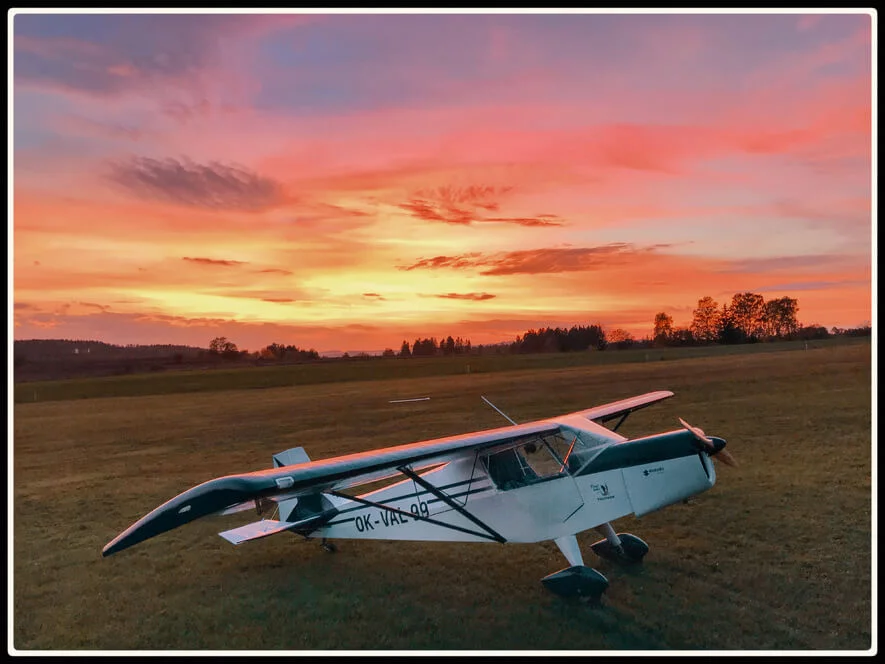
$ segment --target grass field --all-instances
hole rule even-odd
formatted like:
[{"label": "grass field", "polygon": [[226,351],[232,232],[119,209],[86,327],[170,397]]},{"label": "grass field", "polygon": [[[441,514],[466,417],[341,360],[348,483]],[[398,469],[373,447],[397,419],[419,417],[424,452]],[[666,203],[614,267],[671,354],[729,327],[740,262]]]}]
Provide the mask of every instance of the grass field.
[{"label": "grass field", "polygon": [[[872,636],[871,346],[865,343],[827,344],[800,351],[787,347],[695,357],[689,352],[667,354],[666,360],[562,366],[558,355],[526,366],[411,377],[319,376],[278,386],[271,371],[247,369],[240,376],[249,388],[264,374],[266,389],[231,389],[230,377],[196,390],[177,390],[164,381],[132,396],[85,398],[109,393],[103,381],[58,383],[52,401],[19,399],[32,385],[17,386],[14,414],[13,646],[18,649],[185,650],[600,650],[616,649],[809,650],[869,650]],[[517,421],[550,416],[656,389],[673,389],[677,397],[633,415],[620,431],[630,436],[676,428],[678,416],[728,440],[740,468],[719,467],[719,482],[710,492],[644,517],[619,520],[615,527],[643,537],[652,548],[641,567],[625,569],[597,559],[589,549],[597,534],[579,534],[586,562],[607,575],[611,585],[600,606],[569,602],[547,592],[538,580],[567,564],[552,542],[530,545],[339,541],[339,553],[326,554],[316,542],[285,534],[233,548],[215,533],[254,519],[252,514],[201,520],[104,560],[101,547],[135,520],[186,488],[220,475],[269,467],[271,454],[302,444],[314,459],[502,425],[503,419],[479,400],[484,394]],[[430,395],[429,401],[391,405],[388,400]]]},{"label": "grass field", "polygon": [[750,345],[716,345],[696,347],[593,351],[566,353],[528,354],[491,354],[462,356],[400,359],[396,358],[355,358],[345,361],[341,359],[275,366],[235,366],[202,370],[180,370],[85,378],[16,382],[14,394],[15,403],[33,403],[45,401],[117,396],[137,396],[229,390],[258,389],[337,382],[430,377],[434,376],[577,367],[589,367],[624,363],[677,360],[712,356],[739,355],[811,349],[858,343],[869,344],[869,338],[835,337],[826,340],[781,342]]}]

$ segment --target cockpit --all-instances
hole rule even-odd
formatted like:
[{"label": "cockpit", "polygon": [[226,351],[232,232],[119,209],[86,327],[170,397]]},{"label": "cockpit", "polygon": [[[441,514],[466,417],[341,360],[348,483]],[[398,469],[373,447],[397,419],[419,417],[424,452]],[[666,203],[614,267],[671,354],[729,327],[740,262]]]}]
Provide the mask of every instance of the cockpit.
[{"label": "cockpit", "polygon": [[557,478],[576,472],[585,462],[590,446],[582,440],[580,432],[562,426],[557,432],[530,435],[511,442],[508,448],[497,451],[493,451],[481,459],[492,481],[499,490],[509,490]]}]

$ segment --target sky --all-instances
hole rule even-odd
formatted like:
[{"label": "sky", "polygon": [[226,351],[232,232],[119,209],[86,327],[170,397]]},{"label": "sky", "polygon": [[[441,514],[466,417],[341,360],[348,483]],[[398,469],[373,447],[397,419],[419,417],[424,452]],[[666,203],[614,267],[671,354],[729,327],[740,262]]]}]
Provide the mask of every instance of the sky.
[{"label": "sky", "polygon": [[710,295],[721,305],[739,291],[798,298],[800,322],[850,328],[872,319],[872,17],[868,14],[775,14],[425,13],[409,14],[14,14],[10,29],[13,338],[94,339],[116,344],[187,344],[205,347],[218,335],[252,351],[274,342],[326,350],[380,350],[422,337],[462,336],[475,344],[509,341],[531,328],[596,324],[649,337],[658,311],[671,315],[676,326],[687,326],[699,299]]}]

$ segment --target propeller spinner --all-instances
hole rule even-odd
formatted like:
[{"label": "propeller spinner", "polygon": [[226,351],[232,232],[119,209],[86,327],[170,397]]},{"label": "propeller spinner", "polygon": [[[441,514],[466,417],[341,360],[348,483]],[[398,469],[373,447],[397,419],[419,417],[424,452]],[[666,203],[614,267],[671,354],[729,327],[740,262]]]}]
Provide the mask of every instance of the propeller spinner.
[{"label": "propeller spinner", "polygon": [[692,433],[705,449],[706,453],[711,457],[715,456],[725,464],[733,467],[737,467],[737,461],[728,451],[724,449],[726,443],[723,439],[719,438],[714,439],[706,435],[703,430],[698,427],[689,424],[680,417],[679,421],[683,427]]}]

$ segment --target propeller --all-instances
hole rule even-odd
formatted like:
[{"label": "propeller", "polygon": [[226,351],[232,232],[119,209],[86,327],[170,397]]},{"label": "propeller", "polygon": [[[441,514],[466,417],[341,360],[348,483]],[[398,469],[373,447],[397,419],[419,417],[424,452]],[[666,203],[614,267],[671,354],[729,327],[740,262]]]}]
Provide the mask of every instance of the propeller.
[{"label": "propeller", "polygon": [[720,438],[714,439],[706,435],[702,429],[691,425],[681,418],[678,420],[684,428],[691,432],[700,443],[706,448],[705,450],[709,456],[713,457],[714,455],[725,464],[734,467],[738,466],[736,459],[724,448],[726,444],[724,440]]}]

